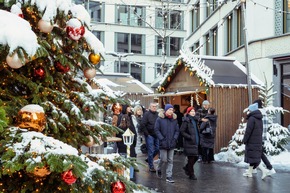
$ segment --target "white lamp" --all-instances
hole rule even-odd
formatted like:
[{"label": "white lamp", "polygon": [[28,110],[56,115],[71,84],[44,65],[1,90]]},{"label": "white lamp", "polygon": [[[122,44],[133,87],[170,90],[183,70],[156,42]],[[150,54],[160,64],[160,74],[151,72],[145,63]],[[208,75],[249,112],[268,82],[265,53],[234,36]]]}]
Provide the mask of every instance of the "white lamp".
[{"label": "white lamp", "polygon": [[123,136],[123,143],[127,146],[128,146],[132,145],[134,140],[134,136],[135,134],[128,128],[122,136]]}]

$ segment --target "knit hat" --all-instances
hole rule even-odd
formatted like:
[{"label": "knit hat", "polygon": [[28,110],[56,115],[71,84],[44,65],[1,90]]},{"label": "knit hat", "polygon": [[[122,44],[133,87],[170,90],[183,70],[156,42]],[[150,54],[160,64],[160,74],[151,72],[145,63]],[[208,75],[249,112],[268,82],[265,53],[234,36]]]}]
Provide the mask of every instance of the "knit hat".
[{"label": "knit hat", "polygon": [[170,104],[166,104],[164,109],[165,113],[169,108],[173,108],[174,107]]},{"label": "knit hat", "polygon": [[248,107],[248,108],[250,112],[252,112],[258,110],[258,104],[256,103],[252,104]]},{"label": "knit hat", "polygon": [[208,100],[204,100],[202,104],[203,105],[209,105],[210,104]]},{"label": "knit hat", "polygon": [[192,107],[188,107],[186,113],[187,114],[189,114],[192,109],[195,109]]}]

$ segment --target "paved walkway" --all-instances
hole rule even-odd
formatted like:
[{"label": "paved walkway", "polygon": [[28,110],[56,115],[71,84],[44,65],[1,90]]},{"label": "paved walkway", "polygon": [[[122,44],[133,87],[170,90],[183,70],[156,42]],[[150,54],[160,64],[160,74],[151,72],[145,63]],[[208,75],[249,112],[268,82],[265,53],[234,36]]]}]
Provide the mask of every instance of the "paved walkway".
[{"label": "paved walkway", "polygon": [[[210,164],[203,164],[198,161],[195,165],[195,173],[198,179],[195,181],[189,180],[182,169],[184,161],[184,155],[175,155],[174,160],[173,177],[176,183],[172,184],[168,183],[164,179],[160,179],[156,177],[155,173],[148,172],[147,166],[140,166],[140,171],[136,173],[136,183],[141,184],[149,188],[154,192],[171,193],[290,193],[290,173],[278,170],[277,173],[270,177],[267,177],[263,180],[261,180],[261,173],[260,171],[251,178],[247,178],[242,175],[246,168],[237,168],[234,164],[217,162]],[[146,164],[145,159],[147,155],[141,155],[137,158],[139,162]]]}]

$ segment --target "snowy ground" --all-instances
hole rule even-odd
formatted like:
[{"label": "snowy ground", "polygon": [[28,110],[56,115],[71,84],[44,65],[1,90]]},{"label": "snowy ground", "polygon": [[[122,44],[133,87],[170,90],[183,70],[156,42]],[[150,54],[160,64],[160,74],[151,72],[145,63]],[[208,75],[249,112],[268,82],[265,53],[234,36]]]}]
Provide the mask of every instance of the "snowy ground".
[{"label": "snowy ground", "polygon": [[[288,149],[287,151],[283,152],[276,156],[267,156],[270,162],[273,166],[275,170],[279,170],[285,172],[290,172],[290,143],[289,143],[286,148]],[[215,160],[221,162],[230,162],[234,163],[239,167],[247,167],[248,165],[248,164],[244,162],[244,157],[242,156],[236,156],[234,152],[228,151],[226,152],[221,152],[217,154],[215,154]]]}]

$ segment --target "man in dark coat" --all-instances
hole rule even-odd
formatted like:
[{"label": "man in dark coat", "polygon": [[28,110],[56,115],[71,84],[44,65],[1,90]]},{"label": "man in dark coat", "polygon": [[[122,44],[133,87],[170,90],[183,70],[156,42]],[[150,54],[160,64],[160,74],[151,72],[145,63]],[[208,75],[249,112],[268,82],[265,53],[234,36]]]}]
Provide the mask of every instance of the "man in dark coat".
[{"label": "man in dark coat", "polygon": [[142,132],[144,133],[147,149],[148,158],[147,158],[149,169],[150,172],[154,172],[156,171],[154,168],[153,162],[153,158],[158,154],[159,154],[159,141],[155,133],[154,128],[155,123],[158,116],[158,114],[156,110],[157,108],[157,104],[155,103],[150,103],[149,110],[150,111],[145,112],[145,113],[143,117],[141,123]]},{"label": "man in dark coat", "polygon": [[179,127],[177,121],[177,117],[173,112],[173,106],[170,104],[166,104],[164,110],[164,112],[160,112],[155,124],[154,130],[160,142],[160,161],[158,165],[156,173],[157,173],[157,176],[161,178],[161,171],[163,167],[164,163],[166,163],[167,161],[166,176],[166,182],[173,183],[175,182],[172,178],[173,160],[174,152],[179,134]]},{"label": "man in dark coat", "polygon": [[262,138],[263,126],[262,117],[263,117],[261,113],[258,109],[258,105],[256,102],[248,107],[249,113],[247,116],[247,125],[245,133],[243,140],[243,142],[245,145],[245,158],[244,162],[249,163],[249,168],[246,173],[242,174],[247,177],[252,177],[252,175],[253,169],[257,168],[261,169],[262,173],[262,179],[264,179],[267,175],[267,170],[260,163],[263,149],[262,148]]}]

